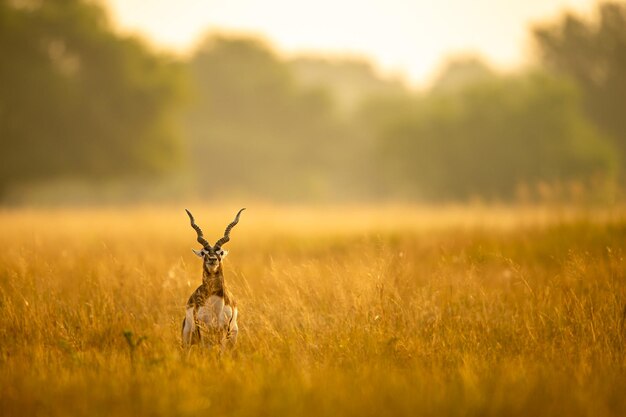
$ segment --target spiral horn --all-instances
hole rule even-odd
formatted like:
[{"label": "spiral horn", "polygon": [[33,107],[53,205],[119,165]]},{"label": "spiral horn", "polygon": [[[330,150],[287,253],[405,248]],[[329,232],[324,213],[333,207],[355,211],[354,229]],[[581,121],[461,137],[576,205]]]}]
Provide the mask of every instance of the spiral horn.
[{"label": "spiral horn", "polygon": [[215,249],[219,249],[222,245],[226,243],[230,240],[229,235],[231,230],[239,221],[239,219],[241,212],[245,210],[245,208],[241,208],[235,217],[234,221],[229,224],[226,228],[224,234],[224,236],[217,241],[214,246]]},{"label": "spiral horn", "polygon": [[195,220],[192,214],[189,210],[185,209],[185,210],[188,215],[190,219],[191,227],[196,231],[197,235],[197,241],[205,247],[210,247],[210,245],[208,241],[203,237],[203,233],[201,229],[197,224],[196,226]]}]

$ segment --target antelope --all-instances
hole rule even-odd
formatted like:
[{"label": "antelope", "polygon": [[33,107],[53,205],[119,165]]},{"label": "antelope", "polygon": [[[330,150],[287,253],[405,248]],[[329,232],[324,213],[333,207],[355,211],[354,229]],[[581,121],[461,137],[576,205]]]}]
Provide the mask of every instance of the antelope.
[{"label": "antelope", "polygon": [[203,259],[203,270],[202,283],[192,294],[189,298],[186,307],[186,313],[182,325],[182,347],[187,348],[197,343],[207,346],[219,344],[222,348],[226,346],[235,347],[238,331],[237,318],[238,312],[235,300],[226,288],[222,267],[222,261],[228,252],[221,247],[230,240],[230,231],[239,221],[240,214],[246,208],[241,208],[234,219],[226,228],[223,236],[212,246],[204,237],[201,228],[197,225],[191,212],[185,209],[189,217],[191,226],[197,232],[197,240],[203,247],[199,250],[191,249],[197,256]]}]

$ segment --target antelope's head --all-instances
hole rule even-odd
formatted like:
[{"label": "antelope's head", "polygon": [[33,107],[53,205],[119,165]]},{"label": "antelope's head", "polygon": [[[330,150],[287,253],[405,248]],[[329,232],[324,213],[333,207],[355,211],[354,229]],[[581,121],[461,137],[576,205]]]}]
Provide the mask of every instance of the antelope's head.
[{"label": "antelope's head", "polygon": [[221,247],[231,239],[229,237],[231,229],[238,223],[241,212],[246,209],[244,208],[240,209],[235,218],[225,229],[224,236],[217,241],[213,246],[203,237],[203,233],[200,227],[196,225],[194,218],[190,211],[186,209],[186,211],[190,219],[191,225],[197,234],[197,240],[203,247],[199,250],[191,249],[195,254],[203,259],[204,269],[210,273],[216,273],[221,267],[222,259],[229,253]]}]

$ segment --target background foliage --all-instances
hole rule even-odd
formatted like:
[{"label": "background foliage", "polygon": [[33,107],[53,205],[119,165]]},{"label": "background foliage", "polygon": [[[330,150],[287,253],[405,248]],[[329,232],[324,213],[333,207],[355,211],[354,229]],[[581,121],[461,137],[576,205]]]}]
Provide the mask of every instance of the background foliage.
[{"label": "background foliage", "polygon": [[590,20],[568,13],[555,22],[539,25],[534,29],[535,45],[542,63],[552,72],[570,78],[581,91],[586,112],[592,121],[605,132],[618,151],[622,162],[626,158],[626,119],[623,114],[626,104],[626,9],[625,3],[611,2],[598,3],[596,20]]},{"label": "background foliage", "polygon": [[61,0],[38,2],[15,2],[0,0],[0,81],[0,191],[10,186],[29,184],[59,178],[79,177],[93,179],[154,174],[174,166],[180,152],[180,137],[176,137],[176,109],[180,102],[183,79],[181,64],[148,50],[139,39],[119,36],[113,32],[104,12],[92,2],[77,0]]},{"label": "background foliage", "polygon": [[499,73],[475,56],[450,58],[429,88],[417,92],[396,79],[384,78],[365,60],[345,58],[283,57],[257,38],[208,35],[189,58],[175,58],[149,49],[140,40],[115,33],[103,10],[94,3],[81,0],[62,0],[51,2],[0,1],[0,80],[0,196],[6,201],[19,200],[20,191],[61,181],[79,181],[95,194],[113,180],[141,196],[149,183],[154,188],[169,183],[171,197],[183,194],[212,199],[245,197],[275,201],[384,201],[401,199],[422,201],[543,199],[549,194],[567,198],[612,199],[625,184],[622,172],[626,143],[623,111],[626,98],[626,6],[622,3],[599,3],[596,19],[567,15],[532,29],[537,65],[511,74]]}]

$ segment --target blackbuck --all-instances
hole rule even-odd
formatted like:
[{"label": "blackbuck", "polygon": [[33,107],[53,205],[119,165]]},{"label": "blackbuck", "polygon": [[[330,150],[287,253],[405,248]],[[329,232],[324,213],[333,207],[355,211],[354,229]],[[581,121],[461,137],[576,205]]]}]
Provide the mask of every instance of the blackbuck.
[{"label": "blackbuck", "polygon": [[182,326],[182,344],[186,349],[196,342],[206,346],[217,345],[224,347],[234,347],[237,338],[238,330],[237,320],[238,312],[235,300],[226,288],[222,267],[222,261],[228,252],[221,247],[230,240],[229,236],[232,228],[237,224],[241,213],[246,208],[242,208],[237,214],[233,222],[228,225],[222,237],[212,246],[204,237],[201,228],[196,224],[193,216],[190,211],[186,210],[191,222],[191,227],[197,232],[197,240],[203,247],[199,250],[191,249],[197,256],[203,259],[203,270],[202,283],[191,295],[186,306],[186,313]]}]

